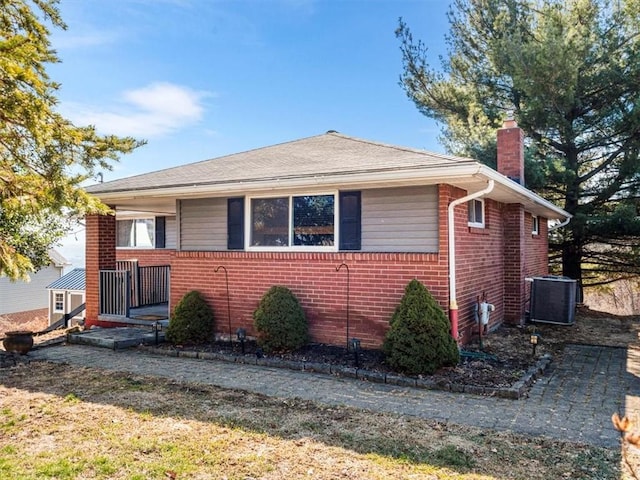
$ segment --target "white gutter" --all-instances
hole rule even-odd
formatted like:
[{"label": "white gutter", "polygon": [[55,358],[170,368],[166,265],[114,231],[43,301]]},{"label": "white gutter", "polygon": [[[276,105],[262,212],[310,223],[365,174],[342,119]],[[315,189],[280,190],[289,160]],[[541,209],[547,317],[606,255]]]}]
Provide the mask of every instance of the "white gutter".
[{"label": "white gutter", "polygon": [[457,313],[458,309],[456,293],[456,278],[455,239],[455,225],[454,210],[456,206],[482,196],[491,192],[494,188],[495,183],[493,179],[489,179],[486,188],[461,198],[455,200],[450,203],[448,207],[448,242],[449,282],[449,294],[450,300],[449,305],[453,339],[458,340],[458,322]]},{"label": "white gutter", "polygon": [[[107,183],[87,187],[87,191],[107,204],[117,203],[125,200],[155,198],[201,198],[208,195],[245,195],[253,192],[286,191],[296,189],[324,188],[328,187],[343,188],[370,188],[425,184],[449,184],[456,185],[459,181],[472,178],[485,181],[494,180],[496,187],[493,191],[497,193],[500,185],[503,197],[508,191],[512,195],[510,200],[497,200],[506,203],[521,203],[528,209],[527,205],[537,206],[547,211],[538,213],[546,218],[564,220],[569,216],[567,212],[515,182],[487,167],[472,161],[444,166],[421,167],[402,169],[387,169],[383,171],[373,172],[362,171],[358,172],[331,173],[276,179],[249,179],[208,183],[157,186],[149,185],[133,185],[115,190]],[[126,179],[112,181],[117,184]],[[468,187],[458,186],[468,191]]]}]

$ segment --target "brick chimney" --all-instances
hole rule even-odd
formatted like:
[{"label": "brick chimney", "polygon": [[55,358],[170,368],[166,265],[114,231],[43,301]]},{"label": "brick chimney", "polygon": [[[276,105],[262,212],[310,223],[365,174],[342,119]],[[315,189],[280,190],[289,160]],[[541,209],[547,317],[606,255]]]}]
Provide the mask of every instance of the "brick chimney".
[{"label": "brick chimney", "polygon": [[512,118],[507,118],[497,133],[497,171],[522,185],[525,185],[524,166],[524,136],[523,132],[518,126],[516,121]]},{"label": "brick chimney", "polygon": [[[526,298],[526,289],[524,279],[526,275],[526,250],[525,213],[523,205],[518,203],[506,204],[503,211],[504,231],[503,235],[504,241],[504,319],[507,323],[516,324],[521,324],[523,317]],[[511,115],[497,132],[497,171],[524,186],[524,134]]]}]

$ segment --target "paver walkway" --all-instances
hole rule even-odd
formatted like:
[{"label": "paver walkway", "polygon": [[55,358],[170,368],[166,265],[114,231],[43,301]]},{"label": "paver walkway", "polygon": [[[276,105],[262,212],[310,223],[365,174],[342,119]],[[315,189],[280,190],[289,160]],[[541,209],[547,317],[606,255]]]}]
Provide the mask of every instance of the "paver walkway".
[{"label": "paver walkway", "polygon": [[552,366],[552,371],[533,385],[528,398],[515,400],[393,386],[321,374],[215,361],[158,356],[134,349],[116,351],[78,345],[67,345],[38,349],[28,354],[32,359],[168,378],[188,382],[197,382],[284,398],[296,397],[317,402],[421,417],[435,420],[579,442],[611,448],[619,445],[619,436],[612,426],[610,418],[613,412],[625,413],[633,418],[640,414],[640,352],[629,349],[574,345],[568,345],[562,363]]}]

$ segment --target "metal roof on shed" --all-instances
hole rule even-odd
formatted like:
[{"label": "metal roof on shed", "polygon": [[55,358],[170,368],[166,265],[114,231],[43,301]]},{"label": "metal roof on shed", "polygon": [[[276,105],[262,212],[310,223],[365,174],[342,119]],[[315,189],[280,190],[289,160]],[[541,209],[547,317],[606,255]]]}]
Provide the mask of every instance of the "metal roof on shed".
[{"label": "metal roof on shed", "polygon": [[86,277],[84,268],[76,268],[58,279],[47,286],[47,289],[58,290],[85,290],[85,277]]}]

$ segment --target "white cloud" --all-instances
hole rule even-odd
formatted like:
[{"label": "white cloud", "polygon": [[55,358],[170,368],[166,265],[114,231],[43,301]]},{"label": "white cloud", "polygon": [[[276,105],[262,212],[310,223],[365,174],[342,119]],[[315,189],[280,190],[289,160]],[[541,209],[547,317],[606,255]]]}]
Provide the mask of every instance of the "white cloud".
[{"label": "white cloud", "polygon": [[138,89],[125,91],[122,95],[122,101],[109,108],[102,109],[98,107],[66,103],[62,105],[61,112],[75,123],[79,125],[95,125],[100,133],[149,138],[165,135],[194,124],[200,121],[204,113],[203,98],[213,95],[207,92],[196,91],[186,87],[164,82],[157,82]]}]

